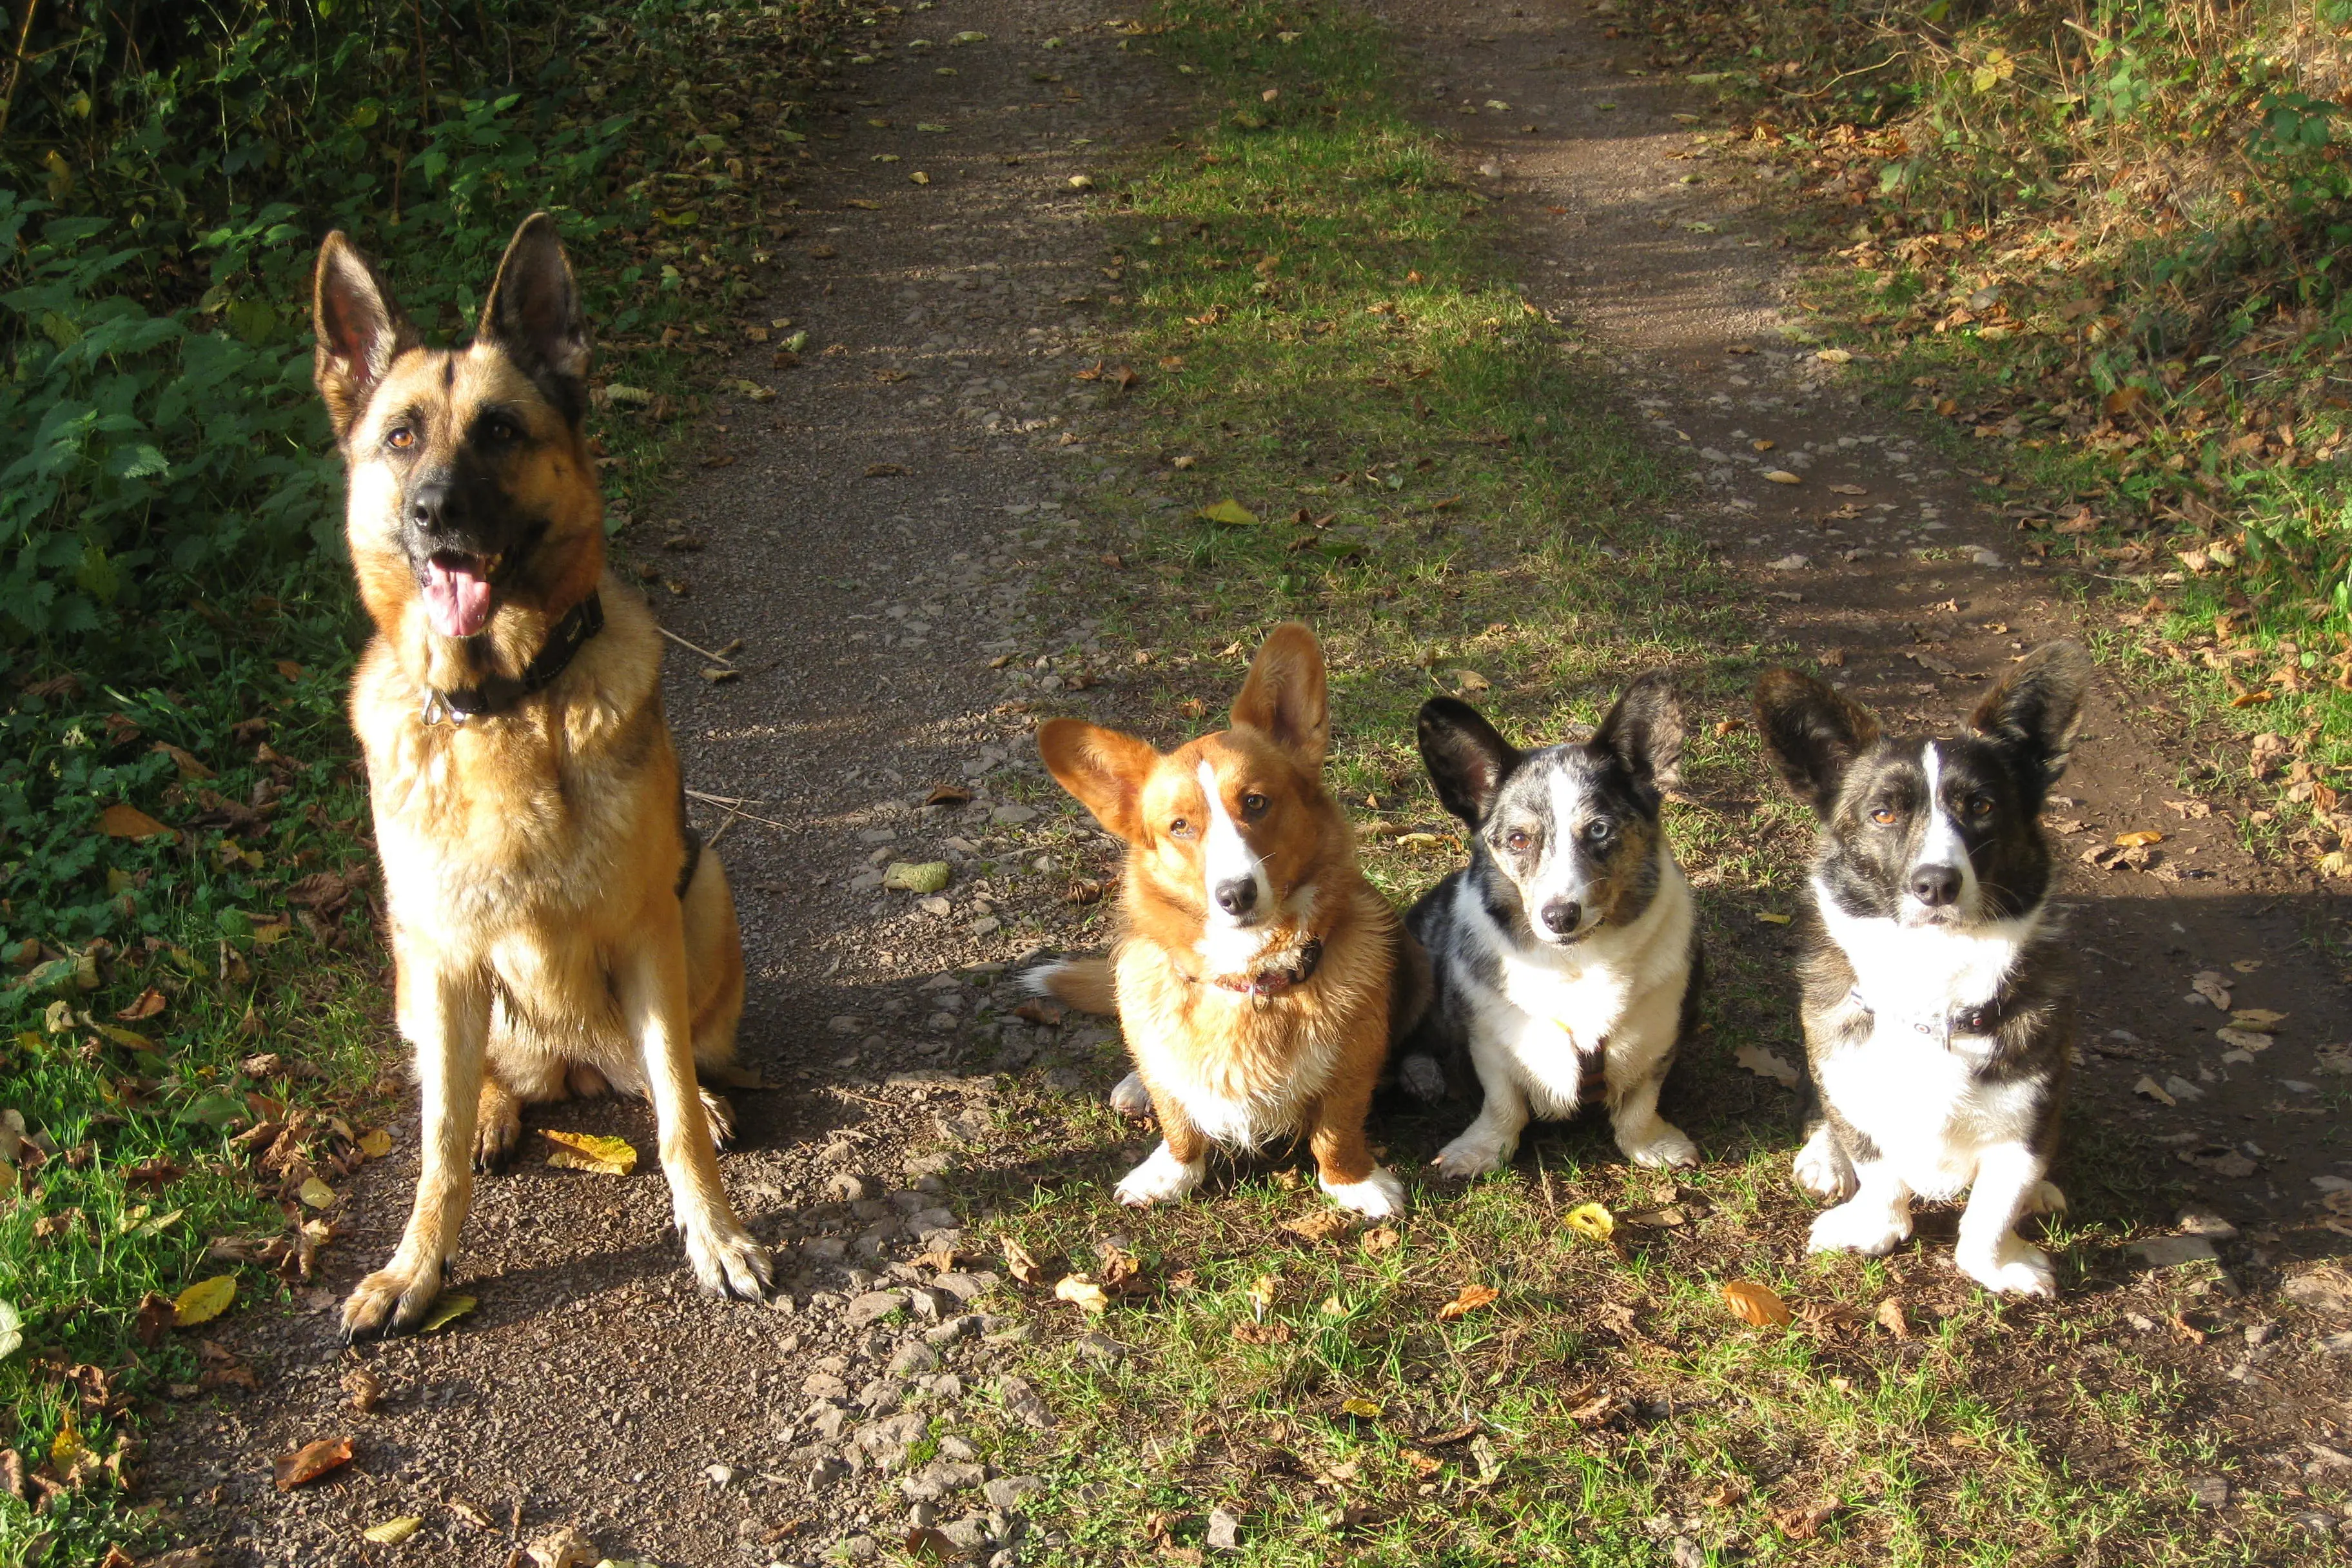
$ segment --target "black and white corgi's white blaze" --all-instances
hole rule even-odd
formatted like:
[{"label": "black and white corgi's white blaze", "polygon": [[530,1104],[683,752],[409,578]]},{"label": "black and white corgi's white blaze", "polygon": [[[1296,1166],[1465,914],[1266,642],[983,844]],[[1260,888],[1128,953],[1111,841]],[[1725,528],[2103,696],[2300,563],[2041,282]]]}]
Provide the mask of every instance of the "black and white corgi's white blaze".
[{"label": "black and white corgi's white blaze", "polygon": [[1821,829],[1811,886],[1817,917],[1801,972],[1809,1067],[1822,1112],[1794,1165],[1799,1183],[1820,1197],[1843,1200],[1815,1218],[1811,1248],[1885,1255],[1910,1237],[1912,1199],[1966,1199],[1954,1262],[1990,1290],[2049,1295],[2055,1288],[2051,1259],[2015,1233],[2022,1215],[2063,1208],[2063,1195],[2044,1178],[2054,1151],[2076,1021],[2072,966],[2058,923],[2047,910],[2053,864],[2040,819],[2048,789],[2063,773],[2092,665],[2079,644],[2060,640],[2036,647],[1984,694],[1963,733],[1929,739],[1884,737],[1874,715],[1818,681],[1783,668],[1764,674],[1755,701],[1764,743],[1795,794],[1816,811]]},{"label": "black and white corgi's white blaze", "polygon": [[1467,1054],[1484,1095],[1478,1116],[1433,1162],[1444,1176],[1470,1178],[1508,1163],[1529,1116],[1572,1117],[1596,1078],[1622,1152],[1643,1166],[1664,1167],[1695,1163],[1692,1141],[1656,1113],[1659,1091],[1698,994],[1693,897],[1660,828],[1662,789],[1674,780],[1684,744],[1684,721],[1667,673],[1652,671],[1634,680],[1588,742],[1520,752],[1474,709],[1449,697],[1430,700],[1419,713],[1419,746],[1442,804],[1467,827],[1472,861],[1419,900],[1406,920],[1431,956],[1433,1000],[1400,1073],[1409,1087],[1439,1076],[1433,1058]]}]

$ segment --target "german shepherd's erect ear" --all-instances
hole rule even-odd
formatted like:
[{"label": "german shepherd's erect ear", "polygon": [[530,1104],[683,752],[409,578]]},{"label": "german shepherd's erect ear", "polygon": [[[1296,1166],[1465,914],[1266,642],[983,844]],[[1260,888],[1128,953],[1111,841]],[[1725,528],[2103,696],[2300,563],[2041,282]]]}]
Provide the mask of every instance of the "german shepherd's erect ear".
[{"label": "german shepherd's erect ear", "polygon": [[505,252],[476,330],[477,342],[500,347],[575,426],[583,419],[587,400],[586,374],[591,356],[591,343],[577,282],[550,214],[533,213],[519,227]]},{"label": "german shepherd's erect ear", "polygon": [[341,230],[329,233],[321,246],[314,274],[314,382],[326,405],[338,440],[343,439],[397,358],[422,342],[373,266]]}]

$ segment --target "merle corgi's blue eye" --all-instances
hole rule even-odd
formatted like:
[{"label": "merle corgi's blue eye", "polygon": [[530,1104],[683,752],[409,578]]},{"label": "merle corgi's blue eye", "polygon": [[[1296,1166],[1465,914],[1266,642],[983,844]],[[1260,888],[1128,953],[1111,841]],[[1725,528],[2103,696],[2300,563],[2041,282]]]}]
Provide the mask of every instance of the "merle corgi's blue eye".
[{"label": "merle corgi's blue eye", "polygon": [[1586,825],[1585,833],[1587,839],[1595,844],[1605,842],[1614,832],[1614,823],[1605,819],[1597,819]]}]

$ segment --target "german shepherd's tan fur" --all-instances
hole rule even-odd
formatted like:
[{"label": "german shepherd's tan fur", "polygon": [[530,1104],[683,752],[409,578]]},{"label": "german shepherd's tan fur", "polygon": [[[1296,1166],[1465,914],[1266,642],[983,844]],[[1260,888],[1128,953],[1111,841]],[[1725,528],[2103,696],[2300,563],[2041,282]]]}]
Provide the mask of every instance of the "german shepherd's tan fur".
[{"label": "german shepherd's tan fur", "polygon": [[[732,897],[715,855],[689,858],[678,767],[659,700],[660,637],[648,608],[604,570],[602,504],[582,429],[589,347],[575,281],[549,217],[535,215],[509,247],[471,345],[450,352],[425,347],[372,267],[340,233],[327,237],[316,271],[317,377],[348,468],[347,532],[361,595],[376,631],[354,678],[351,715],[366,758],[395,961],[397,1025],[415,1050],[423,1110],[421,1177],[404,1237],[386,1267],[362,1280],[342,1311],[348,1335],[414,1328],[437,1295],[470,1201],[472,1165],[495,1165],[515,1149],[522,1104],[612,1089],[648,1096],[657,1115],[659,1152],[689,1259],[705,1290],[756,1298],[769,1288],[772,1263],[729,1206],[713,1148],[728,1130],[721,1104],[700,1091],[696,1075],[730,1068],[744,986]],[[565,615],[596,594],[604,621],[543,690],[517,689]],[[428,708],[439,694],[504,687],[512,700],[461,722]]]}]

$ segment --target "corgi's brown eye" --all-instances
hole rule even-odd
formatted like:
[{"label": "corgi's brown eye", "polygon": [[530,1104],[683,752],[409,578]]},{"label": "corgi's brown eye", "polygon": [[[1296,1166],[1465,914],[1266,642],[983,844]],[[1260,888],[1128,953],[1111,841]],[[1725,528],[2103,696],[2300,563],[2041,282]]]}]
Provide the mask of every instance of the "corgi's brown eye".
[{"label": "corgi's brown eye", "polygon": [[1994,808],[1994,802],[1990,795],[1980,794],[1970,797],[1967,804],[1967,809],[1971,816],[1980,818],[1990,815]]},{"label": "corgi's brown eye", "polygon": [[395,449],[408,449],[415,444],[415,434],[407,426],[394,426],[385,437],[386,445]]},{"label": "corgi's brown eye", "polygon": [[1190,838],[1192,835],[1192,829],[1188,819],[1180,817],[1171,822],[1168,831],[1171,837],[1179,838]]},{"label": "corgi's brown eye", "polygon": [[1513,829],[1506,835],[1505,843],[1507,847],[1515,851],[1526,850],[1532,841],[1530,834],[1522,829]]},{"label": "corgi's brown eye", "polygon": [[1261,794],[1253,793],[1244,795],[1242,803],[1244,818],[1254,820],[1264,816],[1269,806],[1269,799]]},{"label": "corgi's brown eye", "polygon": [[1892,807],[1881,806],[1869,811],[1869,818],[1874,824],[1884,826],[1892,825],[1896,821],[1897,814]]}]

